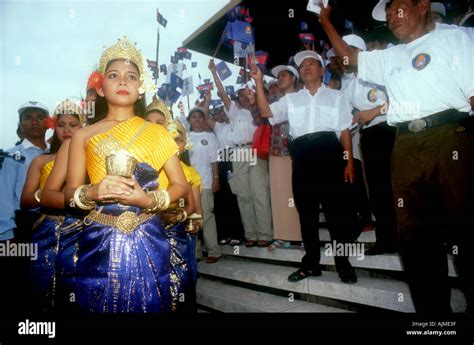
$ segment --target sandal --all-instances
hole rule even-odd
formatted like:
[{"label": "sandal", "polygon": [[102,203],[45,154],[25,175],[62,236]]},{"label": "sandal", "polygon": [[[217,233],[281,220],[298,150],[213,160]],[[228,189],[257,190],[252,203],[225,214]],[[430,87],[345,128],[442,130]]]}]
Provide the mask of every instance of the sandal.
[{"label": "sandal", "polygon": [[283,246],[285,246],[286,242],[282,240],[275,240],[272,244],[267,247],[268,252],[269,251],[273,251],[274,249],[279,248]]}]

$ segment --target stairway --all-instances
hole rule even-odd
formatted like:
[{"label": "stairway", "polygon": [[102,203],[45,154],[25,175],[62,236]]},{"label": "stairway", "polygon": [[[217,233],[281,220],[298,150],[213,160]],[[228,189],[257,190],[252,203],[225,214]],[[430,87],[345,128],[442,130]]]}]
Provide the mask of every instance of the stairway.
[{"label": "stairway", "polygon": [[[200,308],[212,312],[362,312],[380,311],[395,312],[414,312],[413,304],[408,286],[403,280],[402,264],[398,254],[391,254],[375,256],[352,256],[350,260],[358,275],[358,282],[354,284],[343,284],[335,271],[333,256],[326,256],[325,248],[321,247],[321,263],[323,270],[323,276],[308,278],[296,283],[290,283],[287,279],[288,275],[298,267],[304,253],[301,248],[279,248],[269,252],[266,248],[221,245],[223,256],[217,263],[208,264],[202,259],[198,264],[197,301]],[[463,312],[466,307],[464,296],[460,290],[453,288],[451,304],[454,312]],[[375,241],[374,231],[363,232],[357,241],[368,249]],[[448,256],[449,275],[455,282],[457,276],[452,257]],[[321,242],[330,242],[329,232],[321,228],[320,233]]]}]

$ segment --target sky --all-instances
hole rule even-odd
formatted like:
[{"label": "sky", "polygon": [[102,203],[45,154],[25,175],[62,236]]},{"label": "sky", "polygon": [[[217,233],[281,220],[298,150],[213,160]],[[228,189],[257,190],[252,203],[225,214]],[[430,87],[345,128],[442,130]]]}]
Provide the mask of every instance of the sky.
[{"label": "sky", "polygon": [[[145,59],[156,60],[156,36],[157,32],[156,9],[169,21],[166,28],[160,27],[160,45],[159,64],[163,63],[170,64],[170,57],[186,38],[229,2],[228,0],[154,0],[142,1],[120,0],[83,0],[79,1],[41,0],[0,0],[0,144],[1,149],[11,148],[17,140],[18,108],[28,101],[38,101],[46,105],[52,112],[58,103],[67,98],[79,101],[81,96],[85,96],[85,88],[89,74],[97,67],[99,59],[104,47],[114,44],[119,37],[127,36],[132,42],[136,42]],[[192,51],[192,61],[198,61],[198,68],[192,71],[195,87],[198,81],[198,71],[203,79],[212,78],[208,67],[209,57]],[[196,92],[190,96],[191,107],[198,96]],[[236,79],[237,68],[231,67],[233,73],[232,80]],[[164,76],[160,75],[158,86],[164,81]],[[151,95],[147,94],[147,101],[151,101]],[[187,70],[191,70],[189,60]]]}]

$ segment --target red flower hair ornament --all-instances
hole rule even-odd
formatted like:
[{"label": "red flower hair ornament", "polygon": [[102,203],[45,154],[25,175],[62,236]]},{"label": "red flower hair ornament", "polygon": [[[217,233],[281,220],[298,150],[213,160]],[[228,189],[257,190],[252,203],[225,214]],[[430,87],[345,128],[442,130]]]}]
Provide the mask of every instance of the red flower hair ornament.
[{"label": "red flower hair ornament", "polygon": [[95,71],[91,73],[88,79],[87,88],[90,89],[95,89],[97,90],[102,88],[103,83],[104,79],[104,75],[101,73],[97,71]]}]

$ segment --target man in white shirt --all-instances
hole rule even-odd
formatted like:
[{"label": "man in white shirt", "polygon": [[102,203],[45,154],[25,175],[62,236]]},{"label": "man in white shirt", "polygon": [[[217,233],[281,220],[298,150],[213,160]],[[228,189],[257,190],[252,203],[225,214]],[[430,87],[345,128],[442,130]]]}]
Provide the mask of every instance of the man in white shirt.
[{"label": "man in white shirt", "polygon": [[472,140],[473,120],[468,114],[474,107],[474,84],[472,80],[474,73],[474,47],[466,34],[459,29],[431,30],[430,2],[426,0],[394,0],[386,3],[384,9],[390,30],[403,43],[381,51],[357,53],[344,42],[329,20],[330,6],[322,10],[319,20],[336,50],[341,55],[347,57],[350,64],[358,67],[358,78],[386,86],[390,103],[387,115],[388,123],[398,129],[392,157],[392,181],[397,217],[400,250],[416,311],[426,315],[442,315],[450,312],[450,291],[445,244],[445,229],[455,246],[448,249],[454,254],[460,282],[466,296],[468,312],[472,312],[472,279],[474,212],[474,145]]},{"label": "man in white shirt", "polygon": [[[232,191],[237,197],[246,239],[245,246],[250,247],[256,246],[263,247],[268,247],[271,243],[273,236],[271,221],[271,213],[269,184],[268,161],[257,158],[256,162],[236,159],[233,163],[233,176],[229,181]],[[232,126],[233,139],[232,142],[234,150],[251,150],[252,140],[257,127],[254,124],[252,113],[250,111],[251,104],[245,89],[238,90],[238,101],[232,101],[229,97],[217,74],[213,60],[211,60],[209,67],[212,73],[220,97],[224,104],[224,108]]]},{"label": "man in white shirt", "polygon": [[218,191],[219,187],[219,180],[217,162],[218,145],[215,133],[204,131],[204,108],[196,107],[190,110],[188,117],[188,121],[192,129],[188,134],[194,147],[189,150],[189,154],[191,165],[196,169],[200,176],[202,181],[201,202],[203,209],[203,236],[208,255],[207,259],[207,263],[216,263],[221,256],[221,252],[218,244],[216,223],[214,211],[214,193]]},{"label": "man in white shirt", "polygon": [[[382,112],[388,107],[385,87],[377,84],[366,82],[358,78],[355,72],[357,78],[353,79],[344,92],[355,110],[353,123],[358,123],[359,129],[354,134],[360,134],[360,139],[355,142],[353,137],[354,158],[356,162],[356,147],[362,151],[363,164],[370,195],[370,201],[376,220],[376,245],[366,251],[364,255],[376,255],[396,252],[396,218],[393,203],[393,195],[391,185],[390,162],[395,136],[395,128],[386,124],[387,116]],[[346,43],[359,51],[367,51],[365,43],[359,36],[349,35],[342,38]],[[365,184],[361,174],[357,174]]]},{"label": "man in white shirt", "polygon": [[[20,211],[20,200],[29,165],[35,157],[44,153],[48,149],[48,145],[45,141],[45,134],[46,130],[45,121],[49,113],[48,108],[39,102],[29,101],[18,109],[21,132],[24,138],[20,144],[8,150],[11,155],[24,158],[24,162],[6,157],[0,170],[0,245],[7,246],[11,243],[24,243],[29,241],[33,219],[29,213],[24,217],[16,218],[15,213]],[[0,293],[3,313],[10,309],[14,311],[22,310],[27,301],[27,277],[30,258],[26,257],[0,257]]]},{"label": "man in white shirt", "polygon": [[[307,50],[295,55],[294,60],[300,71],[300,76],[304,83],[304,88],[298,92],[287,94],[278,101],[269,105],[264,95],[263,82],[263,75],[256,65],[252,65],[252,77],[256,80],[258,106],[263,117],[272,117],[276,124],[288,119],[290,128],[289,132],[293,142],[291,152],[293,163],[292,181],[294,200],[300,219],[302,237],[305,250],[301,268],[288,277],[289,282],[296,282],[311,276],[318,276],[322,274],[319,264],[320,260],[319,219],[319,205],[322,204],[331,234],[332,241],[341,244],[349,242],[356,222],[349,203],[346,182],[353,182],[354,176],[351,137],[348,129],[352,120],[351,110],[348,101],[341,92],[327,88],[322,82],[324,71],[322,58],[317,53]],[[357,278],[346,253],[335,256],[336,268],[343,283],[356,283]]]}]

